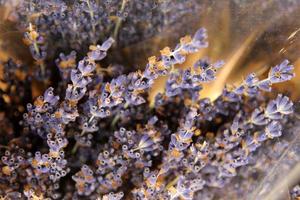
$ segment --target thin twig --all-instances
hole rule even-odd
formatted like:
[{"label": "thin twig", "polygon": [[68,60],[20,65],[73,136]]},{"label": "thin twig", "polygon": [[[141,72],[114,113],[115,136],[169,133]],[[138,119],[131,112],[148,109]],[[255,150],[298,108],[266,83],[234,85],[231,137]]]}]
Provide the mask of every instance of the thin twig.
[{"label": "thin twig", "polygon": [[[118,17],[115,28],[113,34],[113,38],[117,41],[118,32],[122,22],[122,18],[120,17]],[[122,0],[122,4],[121,6],[120,13],[124,13],[123,12],[125,8],[125,6],[127,2],[128,1],[130,0]]]}]

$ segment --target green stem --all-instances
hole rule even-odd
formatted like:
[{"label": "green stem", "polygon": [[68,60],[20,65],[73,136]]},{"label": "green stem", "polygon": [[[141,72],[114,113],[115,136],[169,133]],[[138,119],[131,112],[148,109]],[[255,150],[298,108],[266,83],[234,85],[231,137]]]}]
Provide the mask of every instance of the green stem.
[{"label": "green stem", "polygon": [[[113,36],[113,38],[117,41],[118,32],[122,22],[122,19],[119,17],[118,17],[114,31]],[[121,6],[120,13],[123,13],[124,10],[127,2],[129,0],[122,0],[122,4]]]},{"label": "green stem", "polygon": [[176,184],[179,178],[179,176],[177,176],[177,177],[167,184],[166,189],[166,190],[170,188],[171,187]]},{"label": "green stem", "polygon": [[[90,2],[89,0],[86,1],[89,9],[89,13],[91,18],[91,21],[94,19],[94,13],[91,7]],[[95,30],[95,25],[92,21],[91,23],[92,27],[92,30],[95,37],[96,28]],[[93,42],[96,43],[96,41]]]},{"label": "green stem", "polygon": [[79,146],[78,142],[77,141],[71,151],[71,154],[75,155],[74,154],[76,153]]},{"label": "green stem", "polygon": [[120,117],[121,116],[117,115],[113,118],[111,125],[111,127],[115,127],[115,126],[118,121]]},{"label": "green stem", "polygon": [[[112,121],[111,126],[111,127],[115,127],[116,124],[120,118],[120,115],[118,114],[116,115],[115,116]],[[124,104],[124,109],[128,108],[129,104],[127,103]]]},{"label": "green stem", "polygon": [[[40,54],[40,49],[39,51],[38,45],[36,41],[34,41],[33,44],[34,48],[38,55]],[[45,66],[43,62],[43,60],[41,64],[40,64],[42,75],[45,75]]]},{"label": "green stem", "polygon": [[[93,114],[88,121],[87,124],[88,122],[88,124],[92,122],[92,121],[95,117]],[[80,136],[84,135],[85,131],[83,130],[82,130],[80,135],[82,135]]]},{"label": "green stem", "polygon": [[89,119],[88,124],[91,123],[95,116],[94,115]]}]

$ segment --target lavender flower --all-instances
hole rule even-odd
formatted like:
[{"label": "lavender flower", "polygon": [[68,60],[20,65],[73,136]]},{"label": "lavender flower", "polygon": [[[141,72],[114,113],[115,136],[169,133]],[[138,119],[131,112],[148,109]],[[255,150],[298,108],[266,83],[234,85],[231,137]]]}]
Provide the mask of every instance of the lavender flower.
[{"label": "lavender flower", "polygon": [[[37,26],[31,26],[25,36],[35,59],[40,67],[53,65],[46,48],[52,35],[61,35],[66,40],[63,46],[71,42],[75,46],[90,43],[89,52],[83,56],[84,51],[77,48],[69,54],[61,53],[55,61],[57,72],[65,79],[55,83],[46,77],[47,73],[39,78],[52,83],[40,96],[31,101],[31,89],[25,88],[36,76],[27,68],[10,60],[4,65],[5,74],[0,81],[8,85],[1,93],[0,122],[9,128],[0,131],[1,137],[0,186],[0,195],[6,198],[17,199],[99,199],[104,200],[139,199],[149,200],[166,199],[213,199],[215,194],[223,191],[234,182],[245,176],[244,171],[254,169],[258,166],[256,155],[268,147],[283,148],[281,140],[291,136],[285,128],[295,124],[294,111],[294,104],[289,97],[282,94],[271,100],[265,93],[271,91],[273,84],[287,81],[294,77],[293,67],[286,61],[270,69],[268,76],[262,79],[254,73],[249,74],[238,86],[226,86],[220,96],[214,101],[200,96],[203,84],[217,80],[217,71],[223,65],[223,61],[212,63],[207,59],[200,59],[192,66],[179,69],[178,64],[184,64],[188,55],[208,46],[205,29],[200,29],[192,36],[183,36],[174,48],[166,47],[161,50],[159,55],[149,57],[144,69],[125,74],[121,72],[116,73],[118,66],[102,67],[110,60],[104,60],[113,44],[123,37],[124,30],[119,29],[122,24],[127,28],[125,19],[135,20],[128,15],[129,4],[136,10],[149,6],[149,2],[132,2],[122,1],[121,10],[117,13],[113,34],[115,38],[110,37],[101,44],[96,44],[97,40],[102,39],[102,32],[114,17],[106,14],[114,13],[120,2],[114,1],[99,2],[91,0],[85,0],[79,3],[60,1],[46,2],[35,1],[32,8],[28,2],[20,2],[19,16],[24,15],[24,10],[29,12],[44,11],[37,18]],[[149,104],[149,91],[160,77],[166,77],[166,83],[163,91],[156,96],[154,106]],[[23,117],[9,113],[26,107]],[[291,192],[295,196],[298,192],[297,187]],[[80,18],[78,24],[71,17]],[[45,25],[50,25],[49,30],[45,30]],[[19,74],[25,74],[22,80]],[[7,99],[12,99],[12,106]],[[113,10],[107,10],[110,5]]]},{"label": "lavender flower", "polygon": [[291,65],[289,65],[289,61],[287,59],[280,64],[272,68],[269,74],[269,79],[271,83],[277,83],[285,81],[290,79],[296,75],[293,72],[294,67]]}]

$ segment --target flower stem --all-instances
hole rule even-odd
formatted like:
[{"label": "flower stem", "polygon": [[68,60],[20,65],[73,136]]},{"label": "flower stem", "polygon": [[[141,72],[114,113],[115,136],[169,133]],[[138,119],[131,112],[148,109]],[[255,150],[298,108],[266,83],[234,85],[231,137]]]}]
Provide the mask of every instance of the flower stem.
[{"label": "flower stem", "polygon": [[[113,38],[117,41],[118,32],[122,22],[122,18],[120,17],[118,17],[115,27],[113,34]],[[120,13],[124,13],[123,12],[125,8],[125,6],[128,0],[122,0],[122,4],[121,6]]]}]

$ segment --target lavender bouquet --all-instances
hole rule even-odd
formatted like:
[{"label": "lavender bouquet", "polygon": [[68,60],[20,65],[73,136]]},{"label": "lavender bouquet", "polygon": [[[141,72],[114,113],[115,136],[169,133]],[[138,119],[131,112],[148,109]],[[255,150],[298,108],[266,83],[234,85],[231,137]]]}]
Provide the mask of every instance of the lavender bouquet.
[{"label": "lavender bouquet", "polygon": [[[176,46],[163,48],[158,55],[149,57],[146,65],[142,70],[132,71],[118,65],[110,65],[106,68],[101,65],[111,60],[106,58],[115,47],[125,46],[142,38],[150,36],[162,26],[159,22],[164,18],[164,23],[170,25],[188,11],[196,8],[190,5],[193,1],[164,2],[148,1],[144,3],[137,1],[101,1],[86,0],[69,2],[60,0],[50,1],[18,1],[12,15],[22,22],[17,26],[24,31],[24,41],[30,50],[34,63],[32,67],[11,58],[2,63],[3,73],[0,78],[0,136],[0,199],[75,199],[116,200],[126,199],[147,200],[168,199],[172,200],[213,199],[267,199],[284,198],[285,194],[277,193],[277,197],[272,196],[272,190],[279,187],[272,185],[280,176],[280,171],[288,173],[299,160],[299,152],[293,144],[298,142],[296,102],[291,100],[287,94],[276,94],[276,90],[272,90],[273,85],[291,80],[295,75],[293,66],[286,60],[271,68],[266,76],[260,76],[252,72],[237,85],[224,87],[222,94],[213,100],[201,97],[201,92],[205,84],[218,80],[218,70],[224,65],[223,61],[212,62],[207,58],[197,60],[193,65],[181,68],[177,65],[185,65],[188,55],[196,53],[208,46],[206,30],[202,28],[198,29],[194,35],[182,37]],[[166,77],[162,92],[157,93],[152,101],[149,97],[155,82],[162,77]],[[299,180],[295,180],[288,190],[288,196],[297,199],[300,194]],[[47,87],[41,96],[33,98],[31,85],[36,82]],[[169,9],[169,13],[158,13],[155,19],[151,19],[152,12],[159,12],[163,6],[174,6],[177,10]],[[137,29],[141,15],[152,27]],[[140,13],[146,7],[151,7],[155,11],[147,13]],[[283,163],[277,164],[277,160],[288,160]],[[129,15],[130,8],[136,15]],[[127,41],[129,32],[133,36]]]}]

